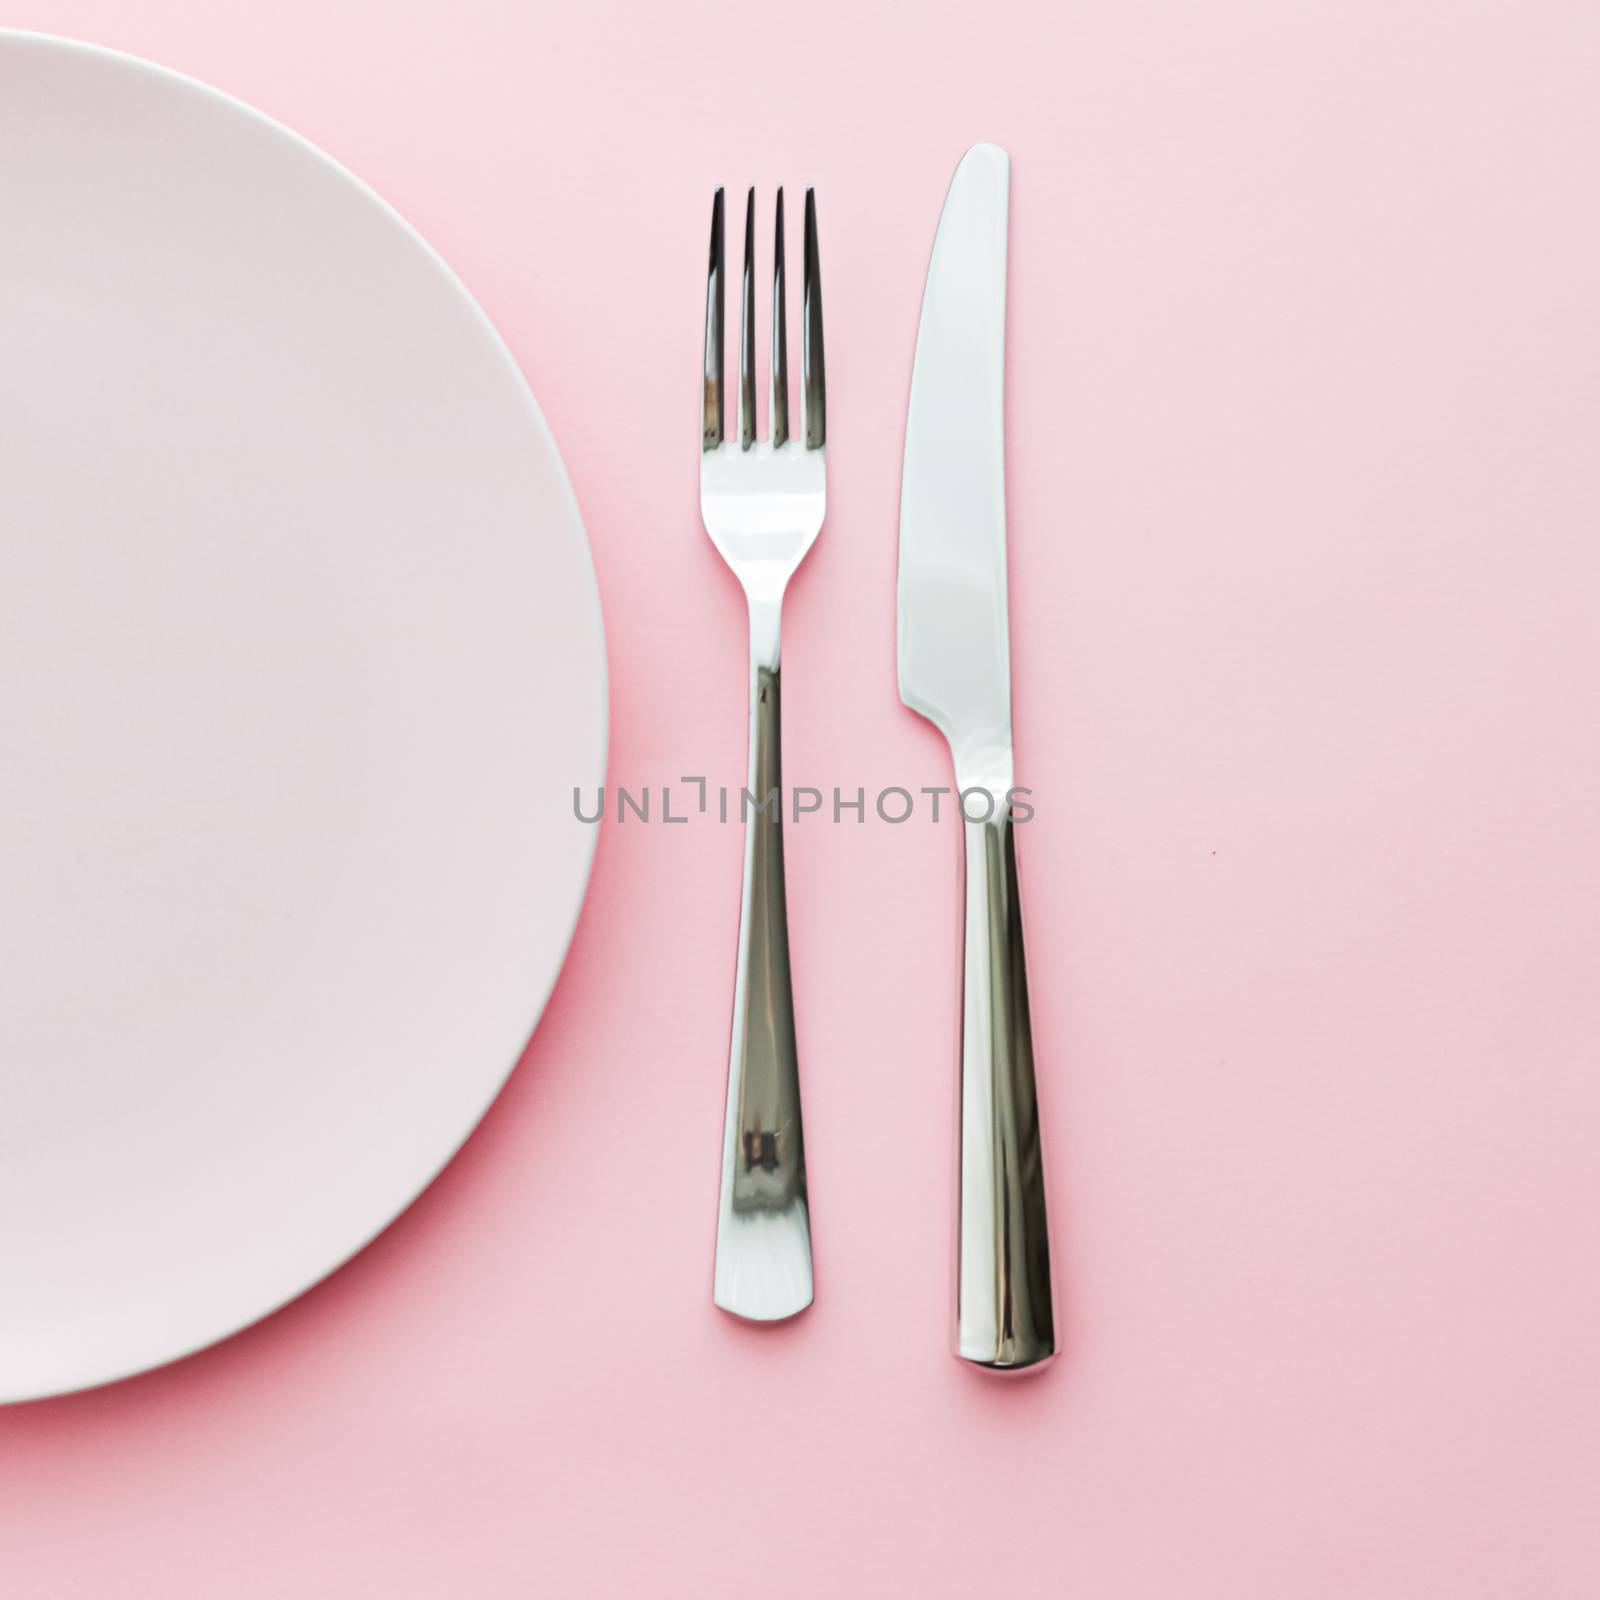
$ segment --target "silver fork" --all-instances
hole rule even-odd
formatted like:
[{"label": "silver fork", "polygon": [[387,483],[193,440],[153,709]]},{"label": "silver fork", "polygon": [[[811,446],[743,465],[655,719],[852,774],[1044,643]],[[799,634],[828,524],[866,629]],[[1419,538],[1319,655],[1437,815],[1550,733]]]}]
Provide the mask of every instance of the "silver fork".
[{"label": "silver fork", "polygon": [[737,447],[724,439],[724,195],[719,187],[713,205],[705,332],[701,504],[705,529],[745,589],[749,612],[750,708],[745,850],[714,1278],[716,1305],[743,1318],[767,1322],[796,1315],[813,1301],[811,1245],[787,926],[782,821],[780,710],[780,612],[786,585],[821,530],[825,508],[825,372],[814,194],[806,191],[802,347],[805,442],[789,438],[783,190],[777,191],[768,441],[755,437],[754,188],[747,197],[742,290]]}]

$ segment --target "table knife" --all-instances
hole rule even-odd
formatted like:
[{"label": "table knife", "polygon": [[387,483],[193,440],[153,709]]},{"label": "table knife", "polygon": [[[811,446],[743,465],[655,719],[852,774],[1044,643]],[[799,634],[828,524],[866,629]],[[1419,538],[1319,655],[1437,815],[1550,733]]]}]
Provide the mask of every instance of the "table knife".
[{"label": "table knife", "polygon": [[997,146],[982,143],[966,153],[952,181],[938,226],[923,299],[909,403],[902,483],[898,585],[899,686],[904,703],[936,724],[950,745],[965,839],[965,902],[960,1074],[955,1350],[959,1357],[982,1368],[1015,1372],[1050,1360],[1056,1345],[1044,1181],[1015,843],[1006,556],[1003,404],[1009,157]]}]

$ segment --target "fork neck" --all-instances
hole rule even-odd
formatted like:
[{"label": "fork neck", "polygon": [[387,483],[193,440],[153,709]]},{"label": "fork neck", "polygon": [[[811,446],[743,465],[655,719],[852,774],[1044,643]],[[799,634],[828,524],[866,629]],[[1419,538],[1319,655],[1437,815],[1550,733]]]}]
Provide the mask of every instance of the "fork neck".
[{"label": "fork neck", "polygon": [[779,666],[780,648],[780,624],[782,591],[769,595],[746,588],[749,614],[749,636],[751,669],[753,674],[763,669],[775,672]]}]

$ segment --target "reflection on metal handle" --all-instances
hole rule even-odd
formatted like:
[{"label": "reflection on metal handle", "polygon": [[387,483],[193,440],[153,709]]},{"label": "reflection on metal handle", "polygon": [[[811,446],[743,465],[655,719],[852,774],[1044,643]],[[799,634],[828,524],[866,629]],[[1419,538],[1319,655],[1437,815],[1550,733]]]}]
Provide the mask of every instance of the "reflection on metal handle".
[{"label": "reflection on metal handle", "polygon": [[782,823],[779,682],[775,633],[771,650],[753,649],[748,817],[713,1296],[720,1307],[744,1318],[768,1322],[795,1315],[812,1303],[813,1286],[805,1164],[788,945]]},{"label": "reflection on metal handle", "polygon": [[1014,1372],[1047,1361],[1056,1351],[1048,1234],[1027,983],[1012,819],[1002,807],[990,821],[966,821],[966,905],[960,1107],[960,1163],[956,1338],[958,1356],[986,1368]]}]

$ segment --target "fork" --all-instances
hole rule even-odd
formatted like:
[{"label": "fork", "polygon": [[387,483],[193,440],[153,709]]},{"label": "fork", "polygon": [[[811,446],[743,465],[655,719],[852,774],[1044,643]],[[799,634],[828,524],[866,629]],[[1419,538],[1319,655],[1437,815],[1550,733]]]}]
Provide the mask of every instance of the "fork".
[{"label": "fork", "polygon": [[754,298],[755,190],[747,196],[742,286],[737,446],[724,438],[724,194],[717,189],[712,212],[704,358],[701,508],[706,531],[744,588],[748,605],[750,676],[748,787],[741,803],[746,832],[714,1278],[714,1301],[732,1314],[756,1321],[776,1321],[802,1312],[813,1300],[811,1241],[788,941],[783,843],[780,717],[780,612],[786,585],[821,530],[825,508],[825,374],[814,192],[807,189],[805,206],[802,363],[804,442],[789,437],[783,190],[777,192],[772,300],[772,352],[767,441],[756,438]]}]

